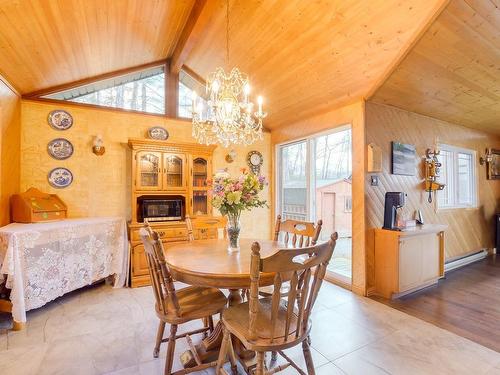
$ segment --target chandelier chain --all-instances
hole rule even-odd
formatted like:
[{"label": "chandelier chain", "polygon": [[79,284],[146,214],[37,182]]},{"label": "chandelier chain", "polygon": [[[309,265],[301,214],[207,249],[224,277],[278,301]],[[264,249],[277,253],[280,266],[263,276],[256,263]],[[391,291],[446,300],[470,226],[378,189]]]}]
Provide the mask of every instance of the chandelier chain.
[{"label": "chandelier chain", "polygon": [[229,0],[226,0],[226,67],[228,70],[229,66]]},{"label": "chandelier chain", "polygon": [[229,46],[230,38],[229,34],[230,18],[229,0],[226,0],[226,66],[228,73],[220,66],[206,78],[206,90],[207,96],[205,100],[193,91],[192,112],[192,135],[201,144],[214,144],[218,143],[226,147],[232,144],[238,144],[249,145],[262,138],[263,120],[267,115],[262,109],[262,97],[258,97],[257,106],[249,99],[250,87],[248,76],[234,66],[229,72]]}]

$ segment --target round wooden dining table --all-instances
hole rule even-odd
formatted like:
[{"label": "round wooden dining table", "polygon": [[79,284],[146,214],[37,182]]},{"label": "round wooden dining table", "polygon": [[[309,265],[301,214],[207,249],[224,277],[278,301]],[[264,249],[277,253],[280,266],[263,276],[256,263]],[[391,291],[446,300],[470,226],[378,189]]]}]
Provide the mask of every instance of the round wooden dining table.
[{"label": "round wooden dining table", "polygon": [[[228,300],[229,305],[234,305],[243,301],[241,290],[250,289],[250,275],[251,247],[253,242],[258,242],[261,247],[260,255],[266,258],[285,246],[277,241],[240,239],[240,252],[228,252],[228,241],[224,239],[213,239],[211,240],[200,240],[168,245],[165,250],[165,258],[172,276],[176,280],[190,285],[228,289],[230,293]],[[199,358],[206,362],[216,359],[222,339],[222,328],[219,321],[212,333],[203,340],[201,344],[196,346]],[[246,351],[236,339],[235,350],[245,371],[250,373],[255,364],[253,352]],[[260,274],[259,286],[273,285],[274,274]],[[194,364],[188,352],[181,354],[181,361],[186,368]]]}]

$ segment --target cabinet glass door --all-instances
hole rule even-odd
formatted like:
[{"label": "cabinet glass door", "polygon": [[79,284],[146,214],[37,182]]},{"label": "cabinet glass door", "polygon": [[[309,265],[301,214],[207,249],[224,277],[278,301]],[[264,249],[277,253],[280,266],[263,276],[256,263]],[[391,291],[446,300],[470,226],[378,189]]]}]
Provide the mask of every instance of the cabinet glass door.
[{"label": "cabinet glass door", "polygon": [[207,186],[208,170],[208,161],[202,158],[195,158],[193,161],[193,186],[194,188],[205,187]]},{"label": "cabinet glass door", "polygon": [[161,177],[161,153],[151,152],[139,152],[136,157],[137,161],[137,176],[136,181],[137,189],[144,190],[157,190],[161,189],[162,180]]},{"label": "cabinet glass door", "polygon": [[193,211],[193,215],[197,216],[200,215],[207,215],[208,213],[208,194],[206,190],[194,190],[193,193],[193,205],[192,209]]},{"label": "cabinet glass door", "polygon": [[195,157],[193,160],[192,178],[193,190],[192,213],[194,216],[205,215],[209,214],[208,192],[207,182],[209,169],[209,165],[207,159],[200,157]]},{"label": "cabinet glass door", "polygon": [[185,186],[184,169],[184,157],[181,155],[169,154],[165,154],[165,167],[166,189],[178,188],[182,188]]}]

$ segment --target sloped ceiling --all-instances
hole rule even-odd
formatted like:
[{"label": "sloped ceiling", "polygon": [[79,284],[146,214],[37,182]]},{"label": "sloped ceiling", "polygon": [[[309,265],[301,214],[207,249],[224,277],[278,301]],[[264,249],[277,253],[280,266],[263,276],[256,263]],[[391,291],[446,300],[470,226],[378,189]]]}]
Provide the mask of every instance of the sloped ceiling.
[{"label": "sloped ceiling", "polygon": [[[269,114],[264,126],[272,129],[361,99],[383,80],[398,60],[447,0],[283,0],[279,1],[247,0],[230,0],[230,64],[249,74],[255,94],[261,93],[265,99],[265,107]],[[190,15],[192,9],[204,8],[202,32],[198,23],[195,37],[187,41],[182,62],[202,77],[224,63],[225,53],[225,0],[0,0],[0,73],[23,94],[170,57],[180,55],[175,45],[184,45],[185,25],[192,25]]]},{"label": "sloped ceiling", "polygon": [[406,110],[493,133],[500,134],[500,0],[452,0],[449,4],[393,73],[370,100],[379,103],[389,104]]},{"label": "sloped ceiling", "polygon": [[0,73],[18,90],[24,94],[90,77],[159,60],[170,56],[193,6],[195,0],[0,0]]},{"label": "sloped ceiling", "polygon": [[[230,64],[249,74],[255,94],[262,93],[269,116],[265,122],[268,128],[273,129],[362,98],[376,85],[398,57],[410,44],[443,2],[431,0],[403,1],[386,0],[356,1],[337,0],[319,1],[304,0],[274,1],[245,0],[231,2],[230,17]],[[203,77],[225,62],[225,22],[224,1],[220,0],[220,9],[187,59],[186,65]]]}]

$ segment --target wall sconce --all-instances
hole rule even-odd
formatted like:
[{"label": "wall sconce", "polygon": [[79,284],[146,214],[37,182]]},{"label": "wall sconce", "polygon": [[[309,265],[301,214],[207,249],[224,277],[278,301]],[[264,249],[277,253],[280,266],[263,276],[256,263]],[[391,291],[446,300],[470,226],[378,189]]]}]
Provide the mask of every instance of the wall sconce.
[{"label": "wall sconce", "polygon": [[480,165],[484,165],[487,163],[491,163],[493,160],[493,155],[491,151],[491,149],[487,148],[485,152],[485,155],[480,157],[479,161]]},{"label": "wall sconce", "polygon": [[225,157],[225,161],[228,163],[232,163],[235,159],[237,155],[236,151],[233,149],[229,151],[229,152]]},{"label": "wall sconce", "polygon": [[103,140],[101,135],[97,135],[94,137],[92,150],[95,155],[100,156],[104,154],[105,153],[105,149]]}]

